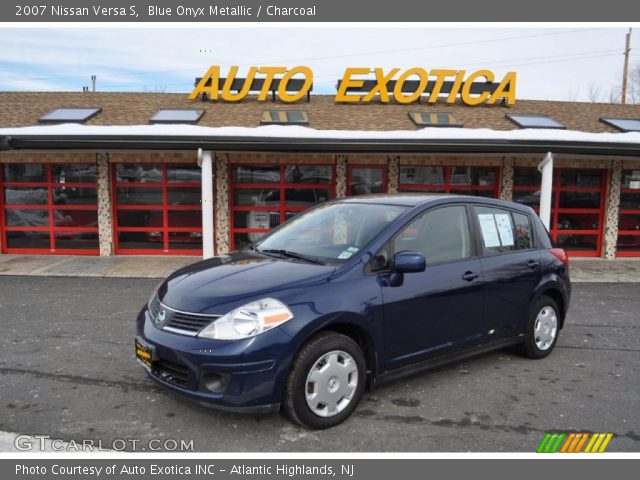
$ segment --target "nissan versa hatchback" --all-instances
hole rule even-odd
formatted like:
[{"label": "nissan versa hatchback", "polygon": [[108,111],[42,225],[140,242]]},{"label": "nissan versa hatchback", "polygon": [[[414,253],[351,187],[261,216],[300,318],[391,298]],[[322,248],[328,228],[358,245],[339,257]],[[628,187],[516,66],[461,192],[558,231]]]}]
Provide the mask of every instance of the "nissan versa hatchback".
[{"label": "nissan versa hatchback", "polygon": [[552,246],[548,233],[531,208],[510,202],[466,196],[372,195],[325,203],[289,220],[247,248],[178,270],[161,284],[137,317],[136,357],[153,379],[176,391],[223,410],[254,412],[283,411],[295,422],[310,428],[328,428],[345,420],[359,404],[366,386],[372,387],[389,380],[453,360],[516,344],[529,358],[545,358],[554,348],[568,308],[571,291],[566,252]]}]

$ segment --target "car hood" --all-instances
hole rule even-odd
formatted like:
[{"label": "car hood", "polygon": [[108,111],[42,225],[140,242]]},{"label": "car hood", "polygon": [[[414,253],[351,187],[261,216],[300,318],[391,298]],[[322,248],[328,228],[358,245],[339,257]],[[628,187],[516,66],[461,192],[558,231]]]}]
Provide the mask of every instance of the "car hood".
[{"label": "car hood", "polygon": [[199,262],[179,270],[172,274],[159,288],[158,295],[163,304],[173,309],[195,313],[224,314],[248,302],[267,297],[283,299],[298,289],[321,284],[328,281],[336,266],[326,265],[319,265],[292,260],[268,257],[244,251]]}]

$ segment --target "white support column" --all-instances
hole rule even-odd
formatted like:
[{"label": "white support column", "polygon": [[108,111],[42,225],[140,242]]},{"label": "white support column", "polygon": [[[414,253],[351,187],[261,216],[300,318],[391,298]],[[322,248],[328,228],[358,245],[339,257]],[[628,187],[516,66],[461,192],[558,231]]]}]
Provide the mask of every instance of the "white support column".
[{"label": "white support column", "polygon": [[202,207],[202,224],[203,254],[203,259],[213,258],[214,254],[214,215],[213,192],[213,178],[212,155],[211,151],[203,151],[199,148],[198,153],[198,164],[201,168]]},{"label": "white support column", "polygon": [[541,172],[542,176],[540,195],[540,207],[539,216],[546,228],[550,230],[552,190],[553,180],[553,154],[549,151],[544,159],[539,163],[537,169]]}]

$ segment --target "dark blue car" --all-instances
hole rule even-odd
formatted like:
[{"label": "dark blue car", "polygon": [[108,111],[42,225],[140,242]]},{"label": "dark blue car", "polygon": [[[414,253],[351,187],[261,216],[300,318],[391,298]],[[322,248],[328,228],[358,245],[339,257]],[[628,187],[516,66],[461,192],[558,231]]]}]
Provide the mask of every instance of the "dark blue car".
[{"label": "dark blue car", "polygon": [[570,287],[567,256],[563,250],[554,248],[543,225],[531,208],[507,201],[461,196],[396,195],[359,197],[325,203],[288,221],[248,248],[178,270],[160,285],[137,319],[136,355],[153,379],[177,391],[218,408],[231,411],[266,412],[282,409],[293,421],[311,428],[326,428],[342,422],[354,411],[365,389],[391,379],[458,359],[517,344],[528,358],[543,358],[554,348],[569,305]]}]

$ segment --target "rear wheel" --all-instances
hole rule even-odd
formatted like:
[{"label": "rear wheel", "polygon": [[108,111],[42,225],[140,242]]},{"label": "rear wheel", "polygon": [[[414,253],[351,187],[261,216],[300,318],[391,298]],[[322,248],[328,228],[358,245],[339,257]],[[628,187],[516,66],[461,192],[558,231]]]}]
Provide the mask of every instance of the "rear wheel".
[{"label": "rear wheel", "polygon": [[560,324],[559,308],[556,302],[551,298],[543,295],[535,304],[532,309],[525,333],[525,340],[522,350],[525,356],[536,359],[545,357],[551,353],[557,341],[559,332]]},{"label": "rear wheel", "polygon": [[358,405],[364,391],[366,370],[363,352],[359,345],[349,337],[335,332],[322,332],[309,340],[300,351],[294,360],[293,368],[288,378],[283,411],[295,422],[311,429],[322,429],[334,426],[348,418]]}]

